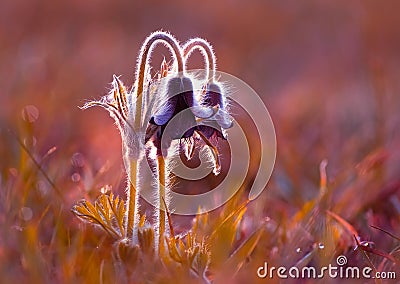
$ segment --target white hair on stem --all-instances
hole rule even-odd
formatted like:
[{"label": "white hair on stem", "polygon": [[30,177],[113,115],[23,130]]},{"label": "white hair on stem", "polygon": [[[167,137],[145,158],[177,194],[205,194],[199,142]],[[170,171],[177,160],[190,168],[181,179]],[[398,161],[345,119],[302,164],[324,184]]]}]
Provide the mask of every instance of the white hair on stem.
[{"label": "white hair on stem", "polygon": [[185,67],[188,59],[194,50],[199,49],[203,56],[205,63],[206,77],[209,82],[214,82],[215,78],[216,68],[216,57],[213,51],[211,44],[207,41],[201,38],[194,38],[187,41],[182,47],[183,51],[183,55],[185,60]]},{"label": "white hair on stem", "polygon": [[[156,31],[146,38],[145,42],[143,44],[139,54],[138,59],[136,70],[135,91],[136,96],[139,97],[143,93],[144,87],[144,82],[146,75],[148,71],[150,59],[150,55],[156,44],[160,42],[162,43],[171,50],[174,61],[177,65],[177,69],[178,73],[183,71],[184,69],[182,52],[180,48],[179,43],[172,35],[166,32],[160,31]],[[142,122],[141,116],[142,112],[141,108],[142,104],[137,104],[136,114],[135,121],[135,126],[139,127]]]},{"label": "white hair on stem", "polygon": [[[208,89],[213,85],[220,89],[222,92],[222,85],[217,82],[215,77],[216,75],[216,57],[212,47],[210,43],[203,39],[199,38],[194,38],[189,40],[184,44],[183,49],[183,53],[186,64],[189,57],[194,50],[199,49],[203,56],[205,62],[206,78],[206,85]],[[216,146],[212,145],[208,139],[200,132],[197,131],[197,133],[208,147],[212,155],[214,163],[214,174],[217,175],[220,173],[221,167],[218,150]],[[221,94],[222,102],[225,106],[226,101],[225,96]]]},{"label": "white hair on stem", "polygon": [[[134,87],[132,93],[136,98],[136,104],[134,117],[135,129],[143,129],[142,134],[143,136],[147,123],[147,119],[150,115],[149,111],[151,110],[154,103],[158,104],[160,100],[158,97],[162,92],[157,88],[163,88],[163,84],[156,84],[154,89],[149,85],[145,89],[145,80],[149,81],[149,65],[152,51],[157,43],[162,43],[171,50],[172,56],[177,67],[178,74],[182,75],[184,70],[182,51],[178,42],[173,36],[166,32],[158,31],[151,34],[144,42],[138,57],[136,72],[136,78]],[[161,202],[165,202],[168,208],[169,198],[166,188],[167,172],[164,157],[157,157],[156,181],[159,181],[154,194],[158,196],[157,200],[159,210],[155,210],[155,215],[158,220],[155,227],[155,247],[161,251],[165,247],[160,245],[160,240],[163,240],[166,229],[166,215],[162,208],[165,206]],[[129,198],[127,205],[127,228],[132,227],[133,232],[137,232],[139,219],[138,214],[140,191],[140,182],[139,165],[141,158],[137,161],[131,161],[130,166],[130,171],[131,181],[136,180],[136,193],[134,188],[130,187]],[[150,95],[156,95],[156,98],[149,98]],[[132,199],[133,192],[135,195],[135,202]],[[142,112],[146,112],[143,118]],[[142,153],[145,151],[139,151]]]}]

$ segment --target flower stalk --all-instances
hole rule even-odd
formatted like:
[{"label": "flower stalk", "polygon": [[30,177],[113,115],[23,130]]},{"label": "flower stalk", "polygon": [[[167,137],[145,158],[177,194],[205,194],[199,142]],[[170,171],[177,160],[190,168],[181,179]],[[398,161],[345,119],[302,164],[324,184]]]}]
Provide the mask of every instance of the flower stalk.
[{"label": "flower stalk", "polygon": [[158,167],[158,178],[159,178],[158,182],[159,198],[158,196],[159,212],[158,219],[159,227],[159,231],[157,232],[159,253],[162,255],[164,251],[164,239],[166,220],[166,210],[168,210],[165,195],[166,197],[165,187],[166,189],[166,179],[165,162],[164,157],[161,155],[157,157]]},{"label": "flower stalk", "polygon": [[[214,162],[214,169],[213,171],[216,176],[221,172],[221,164],[218,149],[209,139],[213,137],[227,139],[223,129],[232,127],[231,121],[227,117],[227,112],[224,110],[225,106],[225,98],[223,94],[222,89],[215,79],[216,69],[216,57],[212,47],[206,40],[199,38],[195,38],[186,42],[183,46],[183,53],[186,65],[189,58],[193,51],[199,49],[203,56],[205,64],[206,76],[206,81],[204,87],[204,95],[201,104],[216,109],[212,124],[216,127],[211,127],[208,125],[199,125],[195,131],[211,152]],[[197,121],[200,122],[204,121],[204,118]],[[186,151],[190,153],[191,149]]]},{"label": "flower stalk", "polygon": [[203,56],[204,62],[205,62],[206,78],[208,82],[213,83],[215,78],[216,68],[216,57],[212,47],[206,40],[199,38],[195,38],[187,41],[182,47],[183,51],[183,55],[185,60],[185,66],[187,63],[187,61],[190,56],[196,49],[200,50]]},{"label": "flower stalk", "polygon": [[[183,71],[183,62],[181,50],[179,44],[175,38],[169,34],[161,31],[152,34],[146,39],[142,46],[139,56],[134,90],[132,96],[136,99],[134,115],[134,129],[140,133],[143,133],[146,126],[147,121],[143,121],[144,96],[148,96],[152,95],[145,91],[146,81],[145,83],[146,74],[148,74],[148,67],[151,53],[157,43],[162,43],[170,49],[175,63],[176,61],[178,73]],[[131,184],[129,187],[127,207],[127,237],[135,242],[139,219],[139,213],[140,181],[139,166],[141,159],[144,155],[144,147],[140,147],[140,154],[138,159],[130,159],[130,181],[136,185]],[[158,226],[165,229],[165,214],[160,213]],[[159,198],[165,198],[165,189],[160,188],[158,194]],[[165,180],[165,172],[164,170],[158,174],[159,179]],[[161,167],[164,168],[164,162]],[[157,243],[158,236],[155,239]],[[163,67],[165,70],[165,63]],[[142,140],[143,136],[139,138]]]}]

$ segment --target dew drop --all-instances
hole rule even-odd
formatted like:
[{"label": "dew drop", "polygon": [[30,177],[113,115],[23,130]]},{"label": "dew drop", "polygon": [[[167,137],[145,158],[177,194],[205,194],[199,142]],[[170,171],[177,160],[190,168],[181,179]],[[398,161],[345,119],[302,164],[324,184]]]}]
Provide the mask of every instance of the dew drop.
[{"label": "dew drop", "polygon": [[48,184],[44,181],[43,180],[39,180],[36,185],[36,187],[42,196],[46,196],[49,192],[49,188]]},{"label": "dew drop", "polygon": [[73,182],[79,182],[81,179],[81,177],[79,173],[76,173],[72,174],[71,178]]},{"label": "dew drop", "polygon": [[33,105],[28,105],[24,107],[21,114],[24,121],[31,123],[35,122],[39,117],[39,111],[37,107]]},{"label": "dew drop", "polygon": [[299,246],[296,250],[297,253],[300,253],[301,252],[301,248]]},{"label": "dew drop", "polygon": [[37,141],[36,137],[32,136],[33,137],[25,138],[23,141],[24,145],[29,148],[34,147],[36,145]]},{"label": "dew drop", "polygon": [[20,209],[20,217],[25,221],[29,221],[31,220],[33,216],[33,212],[31,208],[27,207],[24,207]]},{"label": "dew drop", "polygon": [[323,243],[319,243],[318,248],[320,249],[324,249],[325,247]]},{"label": "dew drop", "polygon": [[23,230],[23,228],[21,226],[17,225],[13,225],[12,228],[13,229],[17,231],[22,232]]}]

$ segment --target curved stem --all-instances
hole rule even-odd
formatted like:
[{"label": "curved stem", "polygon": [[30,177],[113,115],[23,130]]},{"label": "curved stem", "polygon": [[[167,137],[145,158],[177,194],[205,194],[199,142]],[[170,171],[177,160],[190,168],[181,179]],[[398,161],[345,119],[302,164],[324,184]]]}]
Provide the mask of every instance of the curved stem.
[{"label": "curved stem", "polygon": [[[177,62],[178,72],[183,72],[184,69],[182,53],[179,44],[175,38],[171,35],[165,32],[160,31],[151,34],[145,41],[142,46],[140,53],[137,67],[136,80],[136,87],[135,91],[138,98],[142,95],[144,87],[144,81],[147,68],[149,61],[149,55],[157,42],[162,42],[172,51],[175,61]],[[141,123],[142,102],[143,98],[139,98],[136,104],[135,127],[139,128]]]},{"label": "curved stem", "polygon": [[[134,122],[134,130],[138,130],[142,125],[143,94],[145,77],[147,73],[147,67],[149,63],[149,55],[157,43],[162,42],[170,49],[177,65],[178,69],[178,73],[183,71],[184,69],[182,52],[178,42],[173,36],[167,33],[159,31],[151,34],[145,41],[142,46],[138,59],[136,72],[136,84],[135,93],[137,98],[136,102]],[[131,161],[130,178],[131,183],[128,190],[127,215],[126,219],[127,225],[126,231],[127,235],[130,239],[135,238],[137,231],[138,218],[139,194],[140,186],[138,178],[139,177],[138,173],[139,169],[138,164],[139,161]]]},{"label": "curved stem", "polygon": [[183,54],[185,61],[185,65],[188,58],[195,49],[199,49],[202,53],[206,64],[206,72],[207,78],[211,83],[213,82],[215,78],[216,68],[216,57],[213,51],[213,49],[211,45],[205,40],[200,38],[195,38],[186,42],[183,47]]}]

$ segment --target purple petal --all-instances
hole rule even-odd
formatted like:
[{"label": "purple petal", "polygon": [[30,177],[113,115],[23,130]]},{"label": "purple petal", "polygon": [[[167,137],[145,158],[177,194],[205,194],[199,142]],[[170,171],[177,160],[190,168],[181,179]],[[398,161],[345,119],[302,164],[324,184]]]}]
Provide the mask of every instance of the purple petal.
[{"label": "purple petal", "polygon": [[193,136],[195,129],[195,127],[192,128],[188,130],[187,130],[181,138],[188,138],[192,136]]},{"label": "purple petal", "polygon": [[213,106],[220,105],[221,108],[225,107],[224,106],[223,98],[221,89],[217,84],[213,83],[207,85],[206,92],[203,98],[203,104],[209,106]]},{"label": "purple petal", "polygon": [[216,114],[216,109],[212,108],[212,107],[194,106],[190,108],[191,109],[193,113],[196,117],[204,119],[209,118]]},{"label": "purple petal", "polygon": [[213,106],[220,105],[220,107],[224,107],[223,104],[222,97],[220,93],[216,93],[207,91],[205,95],[204,94],[203,104],[209,106]]},{"label": "purple petal", "polygon": [[160,108],[153,116],[150,121],[155,123],[153,124],[159,125],[163,125],[167,123],[173,116],[174,115],[177,103],[177,97],[173,97],[168,99],[167,103],[163,104]]},{"label": "purple petal", "polygon": [[[173,97],[177,95],[184,95],[185,99],[188,99],[187,103],[190,105],[194,104],[193,103],[193,87],[192,83],[190,79],[186,77],[176,77],[170,79],[167,86],[167,94],[166,94],[168,98]],[[186,96],[187,93],[187,98]]]},{"label": "purple petal", "polygon": [[233,123],[228,113],[224,110],[223,109],[219,109],[219,110],[214,117],[214,118],[222,128],[227,129],[232,127],[233,125]]},{"label": "purple petal", "polygon": [[213,135],[214,131],[218,131],[212,127],[204,125],[199,125],[198,128],[198,130],[202,132],[208,139]]},{"label": "purple petal", "polygon": [[227,139],[224,134],[221,128],[220,127],[214,128],[210,126],[203,125],[199,125],[201,126],[198,126],[197,130],[202,132],[208,139],[212,138],[213,136],[217,138]]}]

